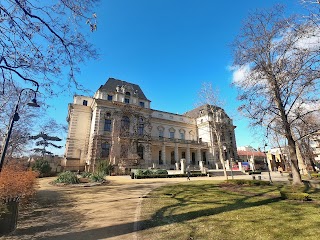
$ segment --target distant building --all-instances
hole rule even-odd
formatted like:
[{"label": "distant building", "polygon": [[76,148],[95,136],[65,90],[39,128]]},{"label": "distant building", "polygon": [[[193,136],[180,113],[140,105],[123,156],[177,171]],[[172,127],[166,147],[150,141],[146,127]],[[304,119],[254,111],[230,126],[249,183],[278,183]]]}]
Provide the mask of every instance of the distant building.
[{"label": "distant building", "polygon": [[237,149],[237,153],[241,162],[248,162],[250,165],[250,169],[253,170],[265,170],[266,168],[266,155],[264,152],[258,151],[252,147],[250,146],[246,146],[242,147],[238,147]]},{"label": "distant building", "polygon": [[[212,131],[212,121],[216,121],[222,127],[221,134],[224,147],[224,159],[237,159],[236,143],[233,122],[222,108],[204,105],[181,115],[168,112],[151,109],[149,100],[138,85],[109,77],[107,82],[99,88],[93,97],[75,95],[73,103],[69,104],[67,121],[69,125],[68,135],[66,143],[65,157],[62,165],[64,169],[75,170],[86,170],[91,171],[95,169],[100,161],[108,161],[114,166],[115,172],[120,173],[128,172],[132,168],[142,167],[140,168],[157,167],[167,169],[174,169],[178,167],[181,159],[185,159],[187,165],[196,166],[203,165],[209,168],[213,168],[220,163],[217,144]],[[212,110],[216,112],[218,117],[212,120]]]}]

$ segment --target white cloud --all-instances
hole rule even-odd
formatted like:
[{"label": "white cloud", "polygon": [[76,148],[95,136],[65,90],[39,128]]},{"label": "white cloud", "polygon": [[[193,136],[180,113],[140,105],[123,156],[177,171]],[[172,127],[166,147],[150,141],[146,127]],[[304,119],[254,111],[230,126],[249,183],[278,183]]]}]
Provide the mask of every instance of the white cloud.
[{"label": "white cloud", "polygon": [[232,82],[237,85],[239,85],[245,81],[248,77],[251,71],[249,65],[246,65],[242,66],[230,66],[229,65],[228,70],[232,72]]}]

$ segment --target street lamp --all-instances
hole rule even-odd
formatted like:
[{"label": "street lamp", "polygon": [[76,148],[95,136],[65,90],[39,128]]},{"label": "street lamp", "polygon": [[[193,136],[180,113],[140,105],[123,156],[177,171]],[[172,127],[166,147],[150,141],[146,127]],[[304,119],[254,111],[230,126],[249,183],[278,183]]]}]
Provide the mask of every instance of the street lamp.
[{"label": "street lamp", "polygon": [[[265,163],[268,171],[269,179],[270,183],[272,183],[271,175],[270,170],[268,165],[268,161],[267,158],[265,157]],[[266,154],[266,153],[265,149],[267,145],[268,144],[264,144],[264,153],[266,157]]]},{"label": "street lamp", "polygon": [[5,157],[8,145],[11,135],[12,130],[14,123],[20,119],[20,117],[18,113],[19,103],[20,105],[21,97],[22,93],[27,90],[32,92],[34,93],[34,97],[31,102],[27,104],[28,106],[35,107],[40,107],[37,103],[36,98],[36,94],[38,91],[38,86],[37,84],[37,89],[36,91],[32,89],[28,88],[25,88],[20,91],[18,101],[15,107],[15,110],[10,122],[7,134],[6,135],[6,139],[5,139],[1,155],[0,164],[0,172],[1,172]]}]

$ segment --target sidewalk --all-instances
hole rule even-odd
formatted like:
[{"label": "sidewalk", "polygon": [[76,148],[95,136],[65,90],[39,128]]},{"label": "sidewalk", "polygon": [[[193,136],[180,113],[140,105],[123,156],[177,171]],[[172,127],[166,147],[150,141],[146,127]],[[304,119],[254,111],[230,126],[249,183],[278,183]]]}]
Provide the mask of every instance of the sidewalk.
[{"label": "sidewalk", "polygon": [[[152,190],[163,185],[172,184],[182,182],[187,182],[186,178],[150,179],[131,179],[130,176],[111,176],[107,178],[110,182],[108,185],[89,187],[59,187],[49,184],[54,178],[39,179],[40,186],[35,204],[24,210],[20,211],[18,227],[15,233],[10,236],[4,237],[0,237],[0,240],[27,240],[31,239],[62,240],[71,240],[75,239],[80,240],[102,239],[115,240],[128,240],[137,239],[135,232],[138,230],[137,221],[138,223],[140,212],[140,205],[145,195]],[[206,180],[224,180],[224,177],[191,177],[191,181]],[[278,173],[271,173],[272,181],[287,181],[287,176],[282,176]],[[252,179],[252,176],[246,175],[235,176],[235,179]],[[269,180],[268,173],[262,173],[262,180]]]}]

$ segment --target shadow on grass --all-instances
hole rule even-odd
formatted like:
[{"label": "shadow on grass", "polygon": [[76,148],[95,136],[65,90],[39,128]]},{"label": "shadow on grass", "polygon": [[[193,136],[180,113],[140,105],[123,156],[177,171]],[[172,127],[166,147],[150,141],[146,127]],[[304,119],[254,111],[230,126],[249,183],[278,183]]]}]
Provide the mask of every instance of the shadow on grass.
[{"label": "shadow on grass", "polygon": [[[184,213],[170,215],[170,218],[173,218],[175,222],[181,222],[193,220],[199,217],[216,215],[225,212],[265,205],[276,202],[281,200],[280,197],[266,198],[253,202],[245,202],[249,199],[253,197],[252,195],[248,196],[240,196],[235,193],[225,191],[216,186],[211,185],[205,186],[186,186],[189,190],[193,190],[199,193],[205,191],[220,191],[220,193],[228,194],[229,193],[239,198],[237,199],[232,198],[233,203],[223,205],[224,206],[195,211],[192,211]],[[50,236],[42,239],[52,240],[65,239],[94,239],[109,238],[129,234],[134,232],[134,224],[132,221],[131,223],[127,223],[81,231],[77,232],[67,233],[55,236]],[[177,203],[160,209],[148,220],[138,221],[137,224],[138,231],[151,228],[170,224],[164,220],[168,217],[163,214],[169,212],[182,205],[185,205],[192,200],[192,196],[187,194],[185,189],[174,189],[174,187],[171,195],[164,193],[166,198],[173,198],[178,201]],[[254,197],[263,197],[268,191],[254,195]],[[214,201],[209,202],[205,201],[203,202],[199,202],[199,204],[214,203]],[[157,221],[153,219],[161,219],[161,221]],[[219,203],[218,199],[215,203]]]}]

